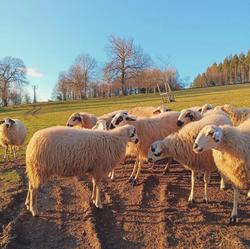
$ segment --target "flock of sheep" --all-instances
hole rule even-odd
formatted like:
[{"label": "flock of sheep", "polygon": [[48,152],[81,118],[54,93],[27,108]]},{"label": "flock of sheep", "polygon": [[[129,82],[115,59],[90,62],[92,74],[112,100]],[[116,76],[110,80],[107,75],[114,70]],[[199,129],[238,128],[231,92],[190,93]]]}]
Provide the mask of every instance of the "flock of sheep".
[{"label": "flock of sheep", "polygon": [[[135,158],[134,168],[128,180],[133,185],[137,185],[141,168],[145,162],[153,163],[168,157],[168,162],[164,170],[165,175],[173,160],[177,161],[192,172],[191,177],[191,190],[188,201],[195,202],[195,182],[197,174],[204,174],[204,202],[208,202],[208,195],[207,190],[211,172],[219,171],[221,178],[221,189],[225,189],[225,182],[232,184],[234,191],[233,208],[230,218],[230,224],[236,224],[238,216],[237,209],[239,194],[239,189],[249,190],[250,174],[250,108],[236,108],[230,105],[217,106],[215,107],[210,104],[206,104],[200,107],[192,107],[179,112],[170,110],[163,106],[157,107],[136,107],[129,110],[119,110],[99,117],[85,112],[72,114],[67,121],[67,126],[56,126],[37,131],[30,140],[26,151],[26,170],[29,181],[29,187],[25,205],[34,217],[38,215],[37,204],[37,193],[40,187],[46,183],[53,176],[80,176],[87,175],[91,177],[93,185],[92,198],[94,205],[98,208],[102,208],[100,193],[100,183],[108,174],[113,181],[115,174],[115,167],[129,158]],[[0,145],[5,147],[5,158],[7,158],[8,147],[15,154],[15,148],[23,144],[28,130],[19,120],[7,118],[0,122]],[[247,195],[250,197],[250,190]]]}]

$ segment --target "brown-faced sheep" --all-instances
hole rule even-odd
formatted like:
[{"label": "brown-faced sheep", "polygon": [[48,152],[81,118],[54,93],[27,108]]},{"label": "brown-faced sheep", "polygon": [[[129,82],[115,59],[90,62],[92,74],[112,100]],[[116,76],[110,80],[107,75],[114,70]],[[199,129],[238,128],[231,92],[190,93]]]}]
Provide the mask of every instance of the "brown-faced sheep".
[{"label": "brown-faced sheep", "polygon": [[230,119],[226,115],[220,114],[216,114],[212,115],[206,116],[200,120],[188,124],[181,129],[177,132],[168,136],[163,140],[154,142],[150,148],[148,155],[150,161],[154,162],[162,159],[167,157],[171,157],[192,171],[191,186],[191,190],[188,201],[194,202],[194,194],[195,176],[197,172],[204,172],[204,201],[207,202],[207,185],[209,180],[210,172],[217,170],[212,156],[212,151],[207,151],[202,155],[194,153],[193,149],[193,145],[195,138],[203,127],[208,124],[216,124],[220,125],[227,124],[231,124]]},{"label": "brown-faced sheep", "polygon": [[138,136],[140,142],[136,145],[129,143],[127,147],[126,154],[133,155],[136,157],[136,160],[133,171],[129,179],[129,180],[133,185],[137,185],[137,180],[140,173],[141,168],[143,164],[147,159],[148,150],[153,141],[163,138],[172,133],[177,131],[178,129],[176,124],[178,116],[179,116],[179,112],[171,111],[164,113],[150,117],[143,117],[136,119],[127,115],[122,116],[122,115],[117,114],[114,118],[111,123],[111,128],[117,127],[119,125],[129,124],[133,124],[136,128]]},{"label": "brown-faced sheep", "polygon": [[4,159],[7,159],[7,154],[9,146],[14,155],[14,159],[16,156],[16,147],[18,147],[22,146],[25,140],[27,134],[27,130],[23,123],[19,120],[17,119],[5,118],[4,120],[0,121],[0,145],[4,147],[5,147],[5,152]]},{"label": "brown-faced sheep", "polygon": [[230,219],[230,224],[235,224],[237,221],[238,212],[237,211],[238,200],[239,194],[238,189],[247,188],[250,181],[250,118],[237,127],[225,126],[221,126],[209,125],[204,127],[200,132],[195,141],[193,148],[196,153],[204,152],[201,155],[207,151],[213,149],[213,154],[214,160],[218,169],[224,176],[228,180],[233,184],[234,188],[234,195],[233,208]]},{"label": "brown-faced sheep", "polygon": [[162,113],[170,111],[171,110],[164,106],[152,107],[154,106],[146,106],[142,107],[135,107],[129,110],[128,114],[137,116],[148,117],[153,116],[153,115]]},{"label": "brown-faced sheep", "polygon": [[38,189],[50,179],[53,175],[62,176],[83,176],[87,174],[91,176],[93,180],[93,193],[92,198],[97,208],[102,208],[102,204],[100,198],[100,182],[114,167],[124,160],[125,154],[126,146],[129,141],[137,144],[138,140],[135,128],[131,124],[108,132],[106,131],[79,129],[73,129],[68,127],[58,126],[40,130],[33,135],[27,147],[26,154],[26,170],[29,181],[29,188],[26,200],[26,206],[33,216],[38,215],[37,206],[37,195]]}]

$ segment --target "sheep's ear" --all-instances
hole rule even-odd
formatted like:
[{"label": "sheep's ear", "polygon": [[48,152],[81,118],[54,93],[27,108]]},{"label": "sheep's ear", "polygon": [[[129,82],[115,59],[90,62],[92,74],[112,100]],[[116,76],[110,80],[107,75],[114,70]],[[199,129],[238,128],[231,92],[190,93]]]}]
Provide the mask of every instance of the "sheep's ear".
[{"label": "sheep's ear", "polygon": [[158,109],[154,111],[153,114],[160,114],[162,112]]},{"label": "sheep's ear", "polygon": [[213,137],[214,133],[214,130],[210,130],[207,134],[207,136],[209,136]]},{"label": "sheep's ear", "polygon": [[136,121],[136,119],[132,117],[128,116],[127,117],[126,115],[125,120],[130,121]]},{"label": "sheep's ear", "polygon": [[199,111],[197,112],[202,112],[202,108],[201,108],[197,110]]},{"label": "sheep's ear", "polygon": [[5,121],[6,120],[0,120],[0,124],[3,124]]}]

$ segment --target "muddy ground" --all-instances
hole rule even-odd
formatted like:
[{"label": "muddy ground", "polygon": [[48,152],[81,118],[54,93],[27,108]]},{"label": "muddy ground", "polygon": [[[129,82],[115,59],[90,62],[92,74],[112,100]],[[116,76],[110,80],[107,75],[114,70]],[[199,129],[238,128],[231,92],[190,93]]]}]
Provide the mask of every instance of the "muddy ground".
[{"label": "muddy ground", "polygon": [[196,204],[187,203],[190,187],[190,172],[179,165],[173,165],[167,175],[162,175],[162,165],[157,166],[152,170],[146,164],[142,172],[139,185],[134,187],[126,182],[132,170],[131,164],[118,167],[116,171],[116,178],[114,182],[108,180],[102,184],[102,198],[104,207],[101,211],[94,207],[90,200],[91,184],[87,178],[80,181],[74,178],[54,178],[39,191],[38,206],[41,216],[34,218],[25,210],[24,205],[25,196],[27,191],[27,183],[24,172],[24,165],[20,165],[20,161],[6,166],[1,165],[1,170],[17,170],[23,180],[18,184],[14,184],[3,191],[0,197],[0,248],[22,249],[26,248],[43,249],[55,248],[112,249],[120,249],[127,248],[132,249],[195,248],[250,248],[250,201],[245,200],[246,192],[241,194],[239,209],[239,223],[235,226],[228,225],[232,204],[233,193],[231,189],[224,191],[219,191],[219,177],[216,173],[212,175],[208,191],[209,197],[209,204],[202,203],[203,191],[202,181],[197,181],[196,196]]}]

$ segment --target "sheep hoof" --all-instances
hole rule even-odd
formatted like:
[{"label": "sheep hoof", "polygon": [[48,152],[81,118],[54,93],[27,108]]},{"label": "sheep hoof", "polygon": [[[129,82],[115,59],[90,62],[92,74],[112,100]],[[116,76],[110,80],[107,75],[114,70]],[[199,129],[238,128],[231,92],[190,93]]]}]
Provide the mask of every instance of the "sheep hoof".
[{"label": "sheep hoof", "polygon": [[229,225],[236,225],[236,224],[238,220],[236,215],[232,216],[231,216],[229,221]]},{"label": "sheep hoof", "polygon": [[39,215],[38,211],[36,210],[31,210],[33,209],[30,210],[33,217],[38,217]]},{"label": "sheep hoof", "polygon": [[127,183],[131,183],[134,179],[135,178],[131,177],[127,180]]},{"label": "sheep hoof", "polygon": [[188,202],[193,204],[197,203],[195,201],[195,199],[189,199]]},{"label": "sheep hoof", "polygon": [[138,183],[137,179],[133,179],[131,183],[132,186],[136,186]]}]

